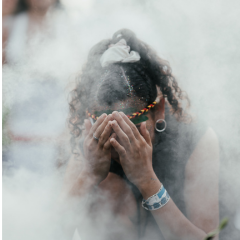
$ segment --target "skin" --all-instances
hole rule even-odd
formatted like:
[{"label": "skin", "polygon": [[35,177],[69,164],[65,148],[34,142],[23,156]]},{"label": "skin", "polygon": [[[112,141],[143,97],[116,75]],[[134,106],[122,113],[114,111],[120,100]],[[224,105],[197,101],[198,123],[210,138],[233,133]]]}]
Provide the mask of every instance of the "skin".
[{"label": "skin", "polygon": [[16,0],[3,0],[2,3],[2,63],[3,65],[6,61],[5,51],[4,51],[6,46],[9,35],[9,28],[5,23],[5,19],[7,19],[7,17],[13,15],[15,10],[16,10],[17,5],[18,1]]},{"label": "skin", "polygon": [[[98,185],[103,194],[108,193],[116,197],[112,197],[109,204],[113,206],[112,211],[122,216],[122,227],[132,229],[132,224],[129,220],[133,219],[136,214],[136,203],[131,191],[127,189],[124,181],[114,174],[109,172],[111,157],[122,165],[124,171],[127,177],[140,191],[144,199],[146,199],[156,193],[161,188],[161,183],[154,172],[152,165],[152,144],[154,140],[154,124],[157,119],[164,119],[164,98],[157,105],[154,110],[154,114],[149,112],[147,121],[142,123],[138,128],[128,119],[124,113],[114,111],[111,115],[102,115],[92,127],[88,119],[85,123],[84,161],[81,174],[74,179],[75,185],[72,189],[75,196],[82,196],[91,190],[94,186]],[[184,195],[186,199],[186,204],[188,219],[183,215],[171,199],[163,208],[151,212],[166,240],[167,239],[181,239],[202,240],[207,235],[205,234],[217,227],[219,215],[218,202],[218,170],[219,162],[217,138],[212,130],[209,128],[197,145],[186,165],[186,171]],[[124,195],[129,197],[128,203],[133,205],[129,208],[123,204],[124,199]],[[100,139],[97,141],[93,138],[93,134]],[[204,195],[204,205],[202,200]],[[98,207],[101,208],[100,202]],[[118,194],[122,192],[126,194]]]},{"label": "skin", "polygon": [[3,0],[2,3],[2,17],[3,17],[13,14],[16,8],[18,1],[19,0]]},{"label": "skin", "polygon": [[30,10],[34,10],[40,12],[45,12],[57,1],[55,0],[40,0],[42,1],[36,0],[28,0],[26,1],[30,8]]},{"label": "skin", "polygon": [[36,34],[40,32],[47,32],[48,27],[48,22],[46,22],[46,17],[47,13],[51,10],[56,2],[56,0],[40,0],[42,1],[36,0],[26,0],[26,2],[29,8],[28,10],[28,14],[29,20],[27,33],[28,37],[34,36]]}]

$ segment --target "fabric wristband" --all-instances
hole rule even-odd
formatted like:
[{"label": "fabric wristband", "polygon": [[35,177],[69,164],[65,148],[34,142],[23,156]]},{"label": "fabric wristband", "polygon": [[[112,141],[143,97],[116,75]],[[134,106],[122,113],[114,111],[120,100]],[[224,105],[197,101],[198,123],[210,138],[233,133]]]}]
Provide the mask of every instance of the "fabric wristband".
[{"label": "fabric wristband", "polygon": [[170,199],[170,197],[163,185],[162,185],[160,189],[157,193],[150,197],[146,200],[143,199],[142,202],[142,207],[146,209],[147,210],[155,210],[160,208],[167,204],[167,203]]}]

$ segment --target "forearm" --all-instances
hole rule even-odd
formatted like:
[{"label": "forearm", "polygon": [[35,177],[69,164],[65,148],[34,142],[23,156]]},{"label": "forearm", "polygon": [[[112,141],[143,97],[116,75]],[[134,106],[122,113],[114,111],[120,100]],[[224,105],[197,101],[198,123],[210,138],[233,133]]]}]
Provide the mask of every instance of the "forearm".
[{"label": "forearm", "polygon": [[[198,228],[187,219],[181,212],[177,207],[174,202],[170,199],[166,205],[159,209],[151,211],[152,214],[165,238],[166,239],[200,240],[203,240],[206,235],[205,232]],[[141,185],[139,189],[144,199],[148,199],[151,196],[158,192],[161,186],[160,182],[157,178],[155,174],[153,174],[146,183]]]}]

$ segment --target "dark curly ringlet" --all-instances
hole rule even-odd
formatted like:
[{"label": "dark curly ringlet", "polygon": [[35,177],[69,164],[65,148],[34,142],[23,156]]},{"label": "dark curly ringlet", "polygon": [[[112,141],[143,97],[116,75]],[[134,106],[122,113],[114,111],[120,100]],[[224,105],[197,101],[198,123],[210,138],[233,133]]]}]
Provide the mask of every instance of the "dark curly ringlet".
[{"label": "dark curly ringlet", "polygon": [[[187,95],[183,93],[171,72],[171,69],[167,62],[158,57],[155,51],[149,47],[146,43],[140,41],[132,31],[127,29],[121,29],[114,34],[112,39],[104,40],[95,45],[90,51],[88,57],[87,62],[83,68],[81,74],[78,78],[76,88],[71,92],[70,109],[70,117],[69,121],[72,137],[71,142],[73,147],[75,146],[74,139],[81,135],[81,127],[86,116],[86,108],[91,109],[91,106],[95,98],[101,104],[106,104],[110,106],[115,102],[124,100],[130,95],[126,94],[127,88],[126,81],[125,83],[121,77],[122,73],[121,67],[125,71],[135,92],[136,96],[146,102],[146,106],[154,101],[157,97],[158,92],[156,87],[158,86],[162,94],[170,105],[173,113],[176,117],[178,121],[184,121],[186,115],[181,106],[181,101],[186,99],[189,105],[189,101]],[[103,53],[107,50],[109,45],[117,43],[120,39],[125,39],[131,50],[139,53],[141,57],[140,61],[133,63],[119,63],[111,64],[103,69],[100,63],[100,59]]]}]

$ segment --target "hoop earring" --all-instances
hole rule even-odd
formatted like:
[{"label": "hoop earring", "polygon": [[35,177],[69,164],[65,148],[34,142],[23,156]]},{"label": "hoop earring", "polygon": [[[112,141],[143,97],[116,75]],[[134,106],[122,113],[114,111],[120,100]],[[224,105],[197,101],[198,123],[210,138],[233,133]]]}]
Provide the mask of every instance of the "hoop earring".
[{"label": "hoop earring", "polygon": [[[163,119],[158,119],[155,124],[155,129],[157,132],[161,132],[165,131],[165,130],[167,126],[167,124],[165,120]],[[157,123],[160,121],[164,122],[165,125],[163,129],[159,130],[157,127]]]}]

